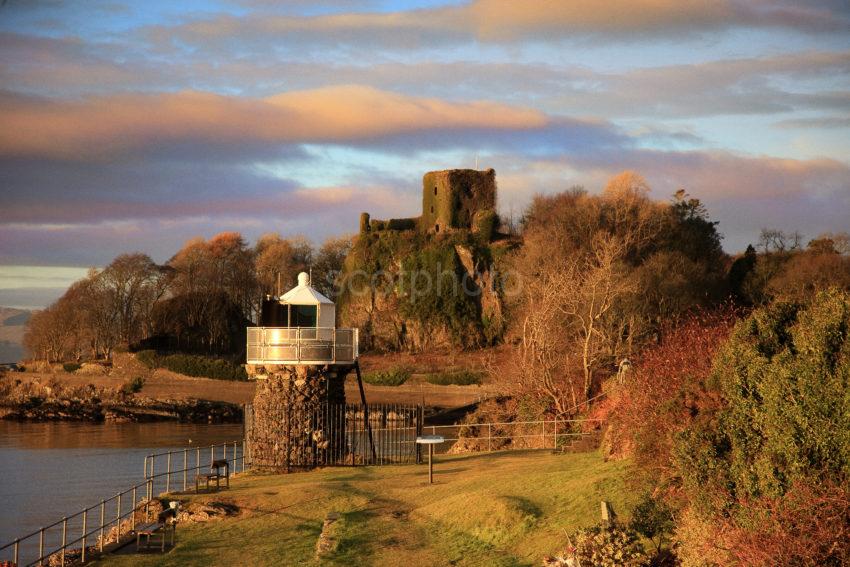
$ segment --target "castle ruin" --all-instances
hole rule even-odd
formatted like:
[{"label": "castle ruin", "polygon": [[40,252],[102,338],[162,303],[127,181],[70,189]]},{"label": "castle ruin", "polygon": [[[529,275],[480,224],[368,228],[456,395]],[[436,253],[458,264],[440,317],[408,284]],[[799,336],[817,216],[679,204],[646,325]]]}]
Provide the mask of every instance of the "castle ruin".
[{"label": "castle ruin", "polygon": [[360,226],[360,233],[387,230],[416,230],[435,234],[461,230],[479,231],[485,226],[491,225],[495,218],[496,200],[496,189],[495,172],[493,168],[482,171],[469,169],[454,169],[428,172],[423,176],[422,215],[418,217],[383,220],[370,219],[368,212],[361,213]]}]

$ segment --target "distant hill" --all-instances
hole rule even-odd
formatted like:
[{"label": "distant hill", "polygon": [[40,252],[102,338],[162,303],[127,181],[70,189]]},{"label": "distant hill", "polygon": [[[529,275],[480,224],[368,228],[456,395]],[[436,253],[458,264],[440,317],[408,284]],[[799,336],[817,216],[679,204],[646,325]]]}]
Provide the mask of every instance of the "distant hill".
[{"label": "distant hill", "polygon": [[32,312],[28,310],[4,307],[0,307],[0,363],[11,362],[19,362],[24,356],[24,349],[22,343],[26,324],[30,319]]}]

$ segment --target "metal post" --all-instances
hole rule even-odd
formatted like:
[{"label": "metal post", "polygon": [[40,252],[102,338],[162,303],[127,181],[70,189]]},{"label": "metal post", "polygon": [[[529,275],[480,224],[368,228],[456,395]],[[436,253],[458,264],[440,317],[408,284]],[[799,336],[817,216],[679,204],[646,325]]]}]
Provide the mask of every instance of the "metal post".
[{"label": "metal post", "polygon": [[19,554],[19,539],[16,538],[14,543],[13,556],[13,562],[16,566],[18,564]]},{"label": "metal post", "polygon": [[86,558],[86,543],[87,521],[87,515],[88,509],[84,509],[82,519],[82,526],[81,549],[81,562],[85,564]]},{"label": "metal post", "polygon": [[214,459],[214,445],[211,445],[210,448],[210,467],[212,470],[212,466]]},{"label": "metal post", "polygon": [[227,461],[227,444],[225,443],[223,443],[223,460]]},{"label": "metal post", "polygon": [[131,530],[135,532],[135,517],[137,502],[137,494],[136,492],[137,488],[135,485],[132,490],[132,496],[133,504],[131,516]]},{"label": "metal post", "polygon": [[148,456],[145,456],[144,463],[144,471],[143,478],[147,479],[148,477]]},{"label": "metal post", "polygon": [[432,443],[428,443],[429,451],[429,484],[433,484],[433,450],[434,444]]},{"label": "metal post", "polygon": [[[152,480],[154,478],[155,474],[155,455],[151,455],[151,466],[150,477],[148,477]],[[152,490],[152,483],[151,486],[151,492],[149,496],[149,499],[153,497]]]},{"label": "metal post", "polygon": [[541,438],[542,448],[545,448],[546,444],[545,442],[546,438],[545,436],[546,430],[546,426],[545,428],[546,422],[544,418],[542,421],[542,431]]},{"label": "metal post", "polygon": [[104,542],[104,534],[105,512],[105,501],[102,499],[100,509],[100,530],[99,549],[101,553],[103,552]]},{"label": "metal post", "polygon": [[492,447],[491,443],[492,439],[492,424],[489,423],[487,424],[488,428],[488,452],[492,452]]},{"label": "metal post", "polygon": [[196,447],[196,466],[195,468],[196,474],[200,472],[200,447]]},{"label": "metal post", "polygon": [[235,440],[233,443],[233,470],[234,474],[236,473],[237,463],[237,443]]},{"label": "metal post", "polygon": [[39,538],[39,565],[43,565],[44,551],[44,528],[42,527],[40,531]]},{"label": "metal post", "polygon": [[120,541],[121,531],[121,493],[118,493],[117,498],[117,515],[116,519],[117,537],[116,541]]},{"label": "metal post", "polygon": [[187,480],[188,458],[188,450],[184,448],[183,455],[183,492],[187,491]]},{"label": "metal post", "polygon": [[166,485],[165,492],[168,493],[170,492],[170,483],[171,467],[172,453],[170,450],[167,455],[167,464],[166,481]]},{"label": "metal post", "polygon": [[65,563],[65,559],[67,539],[67,518],[63,516],[62,536],[61,559],[61,565],[64,567]]}]

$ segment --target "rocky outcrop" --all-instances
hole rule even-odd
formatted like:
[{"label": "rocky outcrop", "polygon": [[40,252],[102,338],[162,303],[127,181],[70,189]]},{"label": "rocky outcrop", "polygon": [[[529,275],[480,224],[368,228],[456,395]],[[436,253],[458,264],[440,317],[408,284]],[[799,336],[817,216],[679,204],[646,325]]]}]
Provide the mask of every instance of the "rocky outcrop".
[{"label": "rocky outcrop", "polygon": [[36,421],[87,421],[91,422],[116,421],[148,422],[155,421],[177,421],[189,423],[240,423],[243,418],[243,411],[240,405],[223,402],[192,399],[180,400],[159,400],[133,395],[119,389],[99,388],[92,385],[81,387],[69,387],[55,381],[41,382],[36,380],[27,382],[16,380],[13,374],[0,378],[0,419]]}]

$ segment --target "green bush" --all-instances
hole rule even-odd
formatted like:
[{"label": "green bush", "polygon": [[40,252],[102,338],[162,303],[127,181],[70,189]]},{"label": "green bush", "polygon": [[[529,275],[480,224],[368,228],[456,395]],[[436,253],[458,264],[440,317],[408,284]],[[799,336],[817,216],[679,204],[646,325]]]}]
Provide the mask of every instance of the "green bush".
[{"label": "green bush", "polygon": [[154,369],[159,366],[158,357],[156,351],[152,350],[143,350],[136,353],[136,359],[150,369]]},{"label": "green bush", "polygon": [[140,377],[134,377],[123,385],[121,389],[122,392],[129,395],[141,391],[144,385],[144,379]]},{"label": "green bush", "polygon": [[656,545],[656,549],[659,553],[666,537],[674,532],[673,512],[666,503],[647,494],[638,503],[632,511],[632,518],[630,524],[631,529],[650,540]]},{"label": "green bush", "polygon": [[779,498],[796,482],[840,481],[850,475],[850,313],[850,293],[833,290],[819,294],[809,303],[778,302],[758,310],[736,326],[729,340],[716,358],[712,380],[714,395],[724,401],[720,409],[702,417],[680,435],[676,442],[675,458],[689,496],[703,514],[734,514],[740,503],[760,497]]},{"label": "green bush", "polygon": [[363,380],[368,383],[373,385],[392,386],[398,386],[404,383],[410,378],[411,372],[409,369],[403,368],[397,368],[383,372],[374,372],[363,374]]},{"label": "green bush", "polygon": [[81,365],[77,363],[63,363],[63,368],[65,372],[72,373],[80,369]]},{"label": "green bush", "polygon": [[448,372],[430,373],[425,376],[425,380],[431,384],[440,385],[477,385],[481,383],[483,375],[479,372],[465,370],[457,372]]},{"label": "green bush", "polygon": [[222,359],[196,355],[178,354],[173,354],[161,358],[159,362],[160,366],[172,371],[189,376],[215,379],[243,381],[249,379],[243,367]]}]

